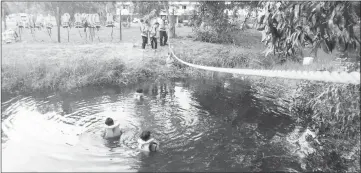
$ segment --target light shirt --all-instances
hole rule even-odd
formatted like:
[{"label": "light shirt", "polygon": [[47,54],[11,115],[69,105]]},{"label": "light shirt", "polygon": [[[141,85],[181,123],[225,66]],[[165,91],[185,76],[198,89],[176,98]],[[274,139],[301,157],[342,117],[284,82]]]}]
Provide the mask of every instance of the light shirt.
[{"label": "light shirt", "polygon": [[149,31],[149,26],[147,24],[143,23],[142,22],[140,28],[141,32],[141,36],[143,36],[148,37]]},{"label": "light shirt", "polygon": [[166,31],[168,27],[167,28],[168,23],[167,20],[165,20],[161,19],[159,22],[159,31]]},{"label": "light shirt", "polygon": [[158,38],[159,36],[159,27],[157,27],[154,25],[151,29],[150,33],[150,37],[153,37]]},{"label": "light shirt", "polygon": [[105,125],[105,132],[104,137],[107,138],[111,138],[121,136],[121,131],[119,127],[119,125],[121,124],[117,123],[111,126],[109,126]]},{"label": "light shirt", "polygon": [[154,140],[156,139],[152,138],[147,141],[143,141],[142,139],[138,139],[138,149],[144,151],[150,151],[149,148],[149,146],[150,142],[154,142],[157,143],[158,146],[156,147],[159,148],[159,143]]}]

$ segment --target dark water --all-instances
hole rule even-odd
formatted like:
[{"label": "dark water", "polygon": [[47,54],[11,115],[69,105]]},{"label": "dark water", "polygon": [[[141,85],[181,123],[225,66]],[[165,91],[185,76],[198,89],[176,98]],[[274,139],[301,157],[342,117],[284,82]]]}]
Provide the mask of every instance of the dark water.
[{"label": "dark water", "polygon": [[[38,94],[31,96],[19,96],[2,102],[2,171],[158,171],[269,171],[300,170],[297,156],[292,153],[285,137],[295,129],[294,123],[291,119],[286,108],[287,101],[281,99],[272,91],[276,89],[252,86],[243,81],[226,80],[228,81],[186,80],[182,81],[168,81],[141,84],[127,88],[108,87],[104,88],[86,88],[76,92],[68,93],[56,93],[52,95]],[[161,142],[161,151],[149,154],[138,151],[136,141],[141,130],[150,130],[155,138]],[[103,140],[100,135],[104,120],[109,116],[120,122],[122,128],[125,132],[120,140]],[[143,88],[145,93],[145,100],[138,101],[133,98],[136,88]]]}]

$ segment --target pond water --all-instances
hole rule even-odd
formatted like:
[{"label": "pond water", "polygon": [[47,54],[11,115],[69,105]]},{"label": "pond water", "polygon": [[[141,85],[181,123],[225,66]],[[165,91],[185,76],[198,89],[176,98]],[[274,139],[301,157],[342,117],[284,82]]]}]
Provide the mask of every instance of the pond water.
[{"label": "pond water", "polygon": [[[126,88],[108,87],[97,88],[91,87],[69,93],[35,94],[28,96],[19,96],[2,101],[2,171],[9,171],[150,171],[265,171],[300,170],[299,158],[290,151],[286,137],[294,131],[295,126],[285,105],[287,101],[280,98],[275,95],[272,88],[263,88],[262,94],[257,88],[242,80],[213,81],[209,80],[192,80],[165,81],[150,83],[143,83]],[[136,150],[138,136],[142,130],[150,130],[153,137],[160,141],[160,151],[155,153],[146,153]],[[119,122],[124,132],[120,140],[106,140],[101,137],[102,128],[107,117],[112,117]],[[144,100],[133,99],[136,88],[144,89]]]}]

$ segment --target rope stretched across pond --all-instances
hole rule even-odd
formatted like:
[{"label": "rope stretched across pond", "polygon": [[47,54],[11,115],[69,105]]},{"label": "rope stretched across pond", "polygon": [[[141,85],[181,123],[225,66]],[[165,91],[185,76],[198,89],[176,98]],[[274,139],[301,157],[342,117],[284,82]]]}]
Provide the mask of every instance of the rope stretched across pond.
[{"label": "rope stretched across pond", "polygon": [[284,70],[269,70],[247,69],[223,68],[198,65],[189,63],[182,60],[175,55],[170,44],[169,45],[170,55],[180,62],[191,67],[205,70],[230,73],[245,75],[249,75],[267,77],[272,77],[292,79],[307,80],[321,81],[328,82],[340,83],[349,84],[360,84],[360,72],[353,72],[349,73],[345,72],[339,72],[317,71],[306,71]]}]

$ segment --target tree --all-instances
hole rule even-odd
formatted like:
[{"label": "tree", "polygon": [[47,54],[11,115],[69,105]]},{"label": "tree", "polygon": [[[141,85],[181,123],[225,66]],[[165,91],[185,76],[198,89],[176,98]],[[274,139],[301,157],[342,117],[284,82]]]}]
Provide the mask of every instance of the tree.
[{"label": "tree", "polygon": [[271,53],[287,56],[294,55],[299,52],[302,53],[303,48],[309,45],[312,47],[312,52],[317,58],[317,51],[320,47],[327,53],[331,52],[338,47],[341,52],[356,50],[360,43],[359,35],[355,34],[354,28],[356,25],[360,26],[360,2],[335,1],[321,2],[317,1],[303,2],[284,1],[280,2],[260,2],[261,7],[262,5],[265,13],[259,17],[257,22],[259,31],[262,31],[262,41],[267,45],[267,49],[265,51],[266,56]]},{"label": "tree", "polygon": [[[238,18],[237,13],[239,9],[249,8],[251,10],[247,10],[250,12],[256,7],[257,3],[252,1],[250,2],[231,2],[227,3],[224,1],[203,1],[199,2],[199,6],[198,13],[194,13],[192,19],[194,22],[194,27],[196,31],[197,39],[208,42],[223,43],[234,43],[234,36],[242,27],[246,20],[241,23],[237,24],[233,21]],[[228,15],[228,11],[233,11],[233,15],[231,16]]]},{"label": "tree", "polygon": [[170,5],[168,1],[164,1],[163,4],[164,8],[167,12],[168,20],[169,24],[168,33],[168,37],[170,38],[174,38],[176,37],[175,30],[175,25],[176,21],[175,17],[176,18],[174,14],[175,12],[173,7],[172,16],[169,11],[170,11]]},{"label": "tree", "polygon": [[4,21],[4,30],[8,29],[7,28],[6,19],[6,15],[9,15],[9,8],[6,2],[1,2],[2,4],[2,21]]},{"label": "tree", "polygon": [[143,16],[144,16],[150,13],[154,10],[156,10],[156,14],[159,14],[160,10],[161,12],[162,5],[160,1],[132,1],[134,5],[134,13],[137,13]]}]

